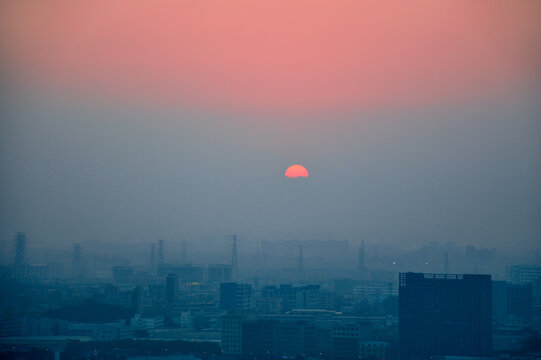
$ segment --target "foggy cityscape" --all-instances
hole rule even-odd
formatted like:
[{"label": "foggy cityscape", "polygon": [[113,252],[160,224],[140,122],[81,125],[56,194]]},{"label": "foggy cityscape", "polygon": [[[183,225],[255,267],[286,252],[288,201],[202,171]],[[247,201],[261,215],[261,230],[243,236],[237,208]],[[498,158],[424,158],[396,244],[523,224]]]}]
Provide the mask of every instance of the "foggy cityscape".
[{"label": "foggy cityscape", "polygon": [[290,1],[166,2],[77,2],[46,0],[42,2],[3,1],[0,8],[0,360],[541,360],[541,6],[536,1],[420,2]]}]

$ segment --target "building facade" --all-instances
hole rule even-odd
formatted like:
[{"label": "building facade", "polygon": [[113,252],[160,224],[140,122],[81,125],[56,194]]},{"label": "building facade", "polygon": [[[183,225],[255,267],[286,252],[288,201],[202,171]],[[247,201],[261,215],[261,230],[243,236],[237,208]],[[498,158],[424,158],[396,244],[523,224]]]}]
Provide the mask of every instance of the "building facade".
[{"label": "building facade", "polygon": [[492,302],[491,275],[462,275],[407,273],[400,273],[399,286],[399,324],[401,360],[416,360],[429,359],[435,356],[476,356],[481,357],[490,356],[492,352]]}]

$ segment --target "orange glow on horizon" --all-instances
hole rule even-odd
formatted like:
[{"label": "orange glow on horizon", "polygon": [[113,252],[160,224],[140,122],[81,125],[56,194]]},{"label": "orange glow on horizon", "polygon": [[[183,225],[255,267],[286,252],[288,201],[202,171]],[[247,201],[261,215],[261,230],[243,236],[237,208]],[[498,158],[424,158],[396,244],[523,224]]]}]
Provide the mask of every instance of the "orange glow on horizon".
[{"label": "orange glow on horizon", "polygon": [[305,167],[301,165],[297,164],[290,166],[285,172],[285,176],[289,178],[308,177],[309,177],[309,173]]}]

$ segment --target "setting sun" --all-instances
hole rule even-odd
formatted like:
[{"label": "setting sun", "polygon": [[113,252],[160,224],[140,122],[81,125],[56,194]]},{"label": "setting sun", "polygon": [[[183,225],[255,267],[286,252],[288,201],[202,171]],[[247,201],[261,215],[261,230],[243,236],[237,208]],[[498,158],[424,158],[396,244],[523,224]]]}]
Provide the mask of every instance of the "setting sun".
[{"label": "setting sun", "polygon": [[285,171],[285,176],[289,178],[308,177],[309,177],[309,173],[305,167],[301,165],[296,164],[291,166]]}]

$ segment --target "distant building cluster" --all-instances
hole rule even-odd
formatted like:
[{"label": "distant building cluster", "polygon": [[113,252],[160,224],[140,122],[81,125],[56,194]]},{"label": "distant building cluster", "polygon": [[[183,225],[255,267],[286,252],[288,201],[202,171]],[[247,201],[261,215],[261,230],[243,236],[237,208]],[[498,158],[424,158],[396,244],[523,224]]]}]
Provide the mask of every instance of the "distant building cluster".
[{"label": "distant building cluster", "polygon": [[[507,266],[505,273],[494,276],[476,273],[452,274],[448,272],[401,271],[409,261],[418,262],[420,268],[438,268],[448,270],[459,266],[456,247],[431,244],[411,253],[410,258],[385,255],[376,248],[370,253],[362,240],[350,251],[348,242],[333,243],[329,241],[278,241],[273,248],[269,241],[256,245],[250,268],[245,264],[237,237],[233,236],[225,240],[230,251],[224,253],[221,262],[189,262],[185,242],[181,242],[181,255],[174,261],[169,257],[164,240],[153,241],[145,251],[145,259],[131,264],[120,257],[110,257],[105,266],[99,266],[99,258],[85,253],[85,246],[76,242],[69,250],[69,258],[64,262],[32,264],[27,253],[31,243],[25,233],[16,233],[13,243],[13,261],[0,271],[0,353],[52,348],[58,357],[75,341],[79,344],[92,341],[105,344],[114,341],[136,341],[126,353],[140,354],[133,348],[142,341],[157,344],[179,342],[191,348],[190,352],[166,354],[165,346],[154,351],[149,358],[172,360],[175,356],[182,360],[328,359],[335,360],[374,360],[503,359],[538,360],[535,344],[541,340],[541,266],[533,264],[515,264]],[[466,247],[462,255],[482,265],[494,257],[495,250]],[[339,252],[349,252],[352,261],[341,269],[335,262]],[[87,349],[79,355],[88,360],[99,355]],[[206,344],[215,351],[210,358],[198,344]],[[289,255],[289,268],[282,265]]]}]

